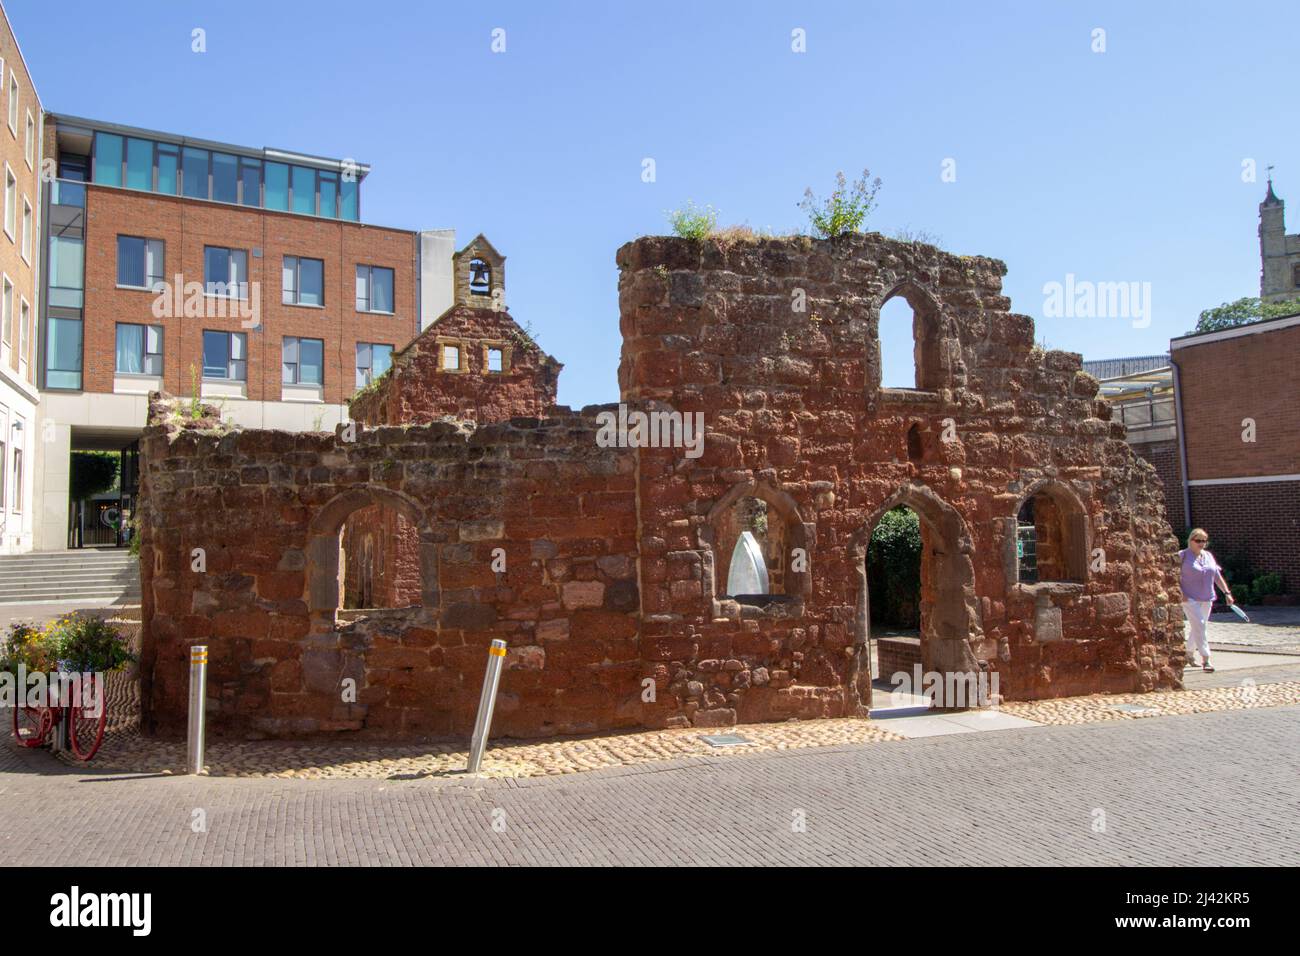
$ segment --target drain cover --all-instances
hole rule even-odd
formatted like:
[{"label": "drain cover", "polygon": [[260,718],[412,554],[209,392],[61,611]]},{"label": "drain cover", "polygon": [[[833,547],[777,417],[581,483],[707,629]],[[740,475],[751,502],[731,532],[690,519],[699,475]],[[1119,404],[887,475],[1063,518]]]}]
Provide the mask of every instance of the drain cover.
[{"label": "drain cover", "polygon": [[748,744],[753,743],[742,736],[731,734],[725,734],[723,735],[701,735],[699,738],[712,747],[719,748]]},{"label": "drain cover", "polygon": [[1151,707],[1138,704],[1128,703],[1111,705],[1108,709],[1121,712],[1137,714],[1150,714],[1159,713],[1158,709]]}]

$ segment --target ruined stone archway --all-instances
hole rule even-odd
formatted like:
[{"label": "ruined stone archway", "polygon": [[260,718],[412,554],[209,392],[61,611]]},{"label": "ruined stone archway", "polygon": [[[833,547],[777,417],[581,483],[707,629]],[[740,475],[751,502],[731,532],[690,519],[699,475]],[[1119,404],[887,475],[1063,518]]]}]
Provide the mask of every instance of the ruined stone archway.
[{"label": "ruined stone archway", "polygon": [[921,648],[923,670],[944,673],[977,673],[982,669],[973,648],[982,635],[970,536],[960,513],[926,486],[908,482],[898,488],[883,504],[876,508],[850,540],[849,553],[857,579],[857,598],[854,622],[854,647],[857,660],[849,686],[850,702],[855,706],[870,704],[870,661],[869,654],[870,602],[866,558],[872,534],[884,514],[899,505],[908,507],[919,516],[928,553],[922,559],[930,561],[928,594],[923,593]]},{"label": "ruined stone archway", "polygon": [[439,602],[437,545],[433,542],[427,517],[423,509],[409,496],[387,489],[366,487],[347,490],[332,499],[311,519],[306,553],[307,565],[307,601],[314,631],[332,628],[336,623],[336,613],[340,605],[339,570],[339,534],[349,516],[363,509],[377,505],[391,508],[415,526],[419,535],[420,607],[408,609],[418,619],[432,619]]}]

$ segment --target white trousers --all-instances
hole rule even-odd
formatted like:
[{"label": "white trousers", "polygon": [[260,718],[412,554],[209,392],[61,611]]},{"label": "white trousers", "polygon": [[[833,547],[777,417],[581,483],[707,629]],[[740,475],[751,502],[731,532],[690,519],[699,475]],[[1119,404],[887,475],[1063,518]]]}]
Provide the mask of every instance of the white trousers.
[{"label": "white trousers", "polygon": [[1199,651],[1203,662],[1208,660],[1210,656],[1207,632],[1207,625],[1212,606],[1212,601],[1185,600],[1182,603],[1187,625],[1186,637],[1188,661],[1193,663],[1195,653]]}]

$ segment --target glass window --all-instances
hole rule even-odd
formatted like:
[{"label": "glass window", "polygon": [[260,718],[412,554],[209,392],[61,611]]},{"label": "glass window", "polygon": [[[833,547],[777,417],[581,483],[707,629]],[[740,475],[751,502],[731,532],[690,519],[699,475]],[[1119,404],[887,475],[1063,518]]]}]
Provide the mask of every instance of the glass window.
[{"label": "glass window", "polygon": [[282,374],[283,384],[300,384],[321,385],[323,377],[323,340],[307,338],[285,337],[283,341]]},{"label": "glass window", "polygon": [[384,267],[358,265],[356,272],[356,311],[393,313],[393,269]]},{"label": "glass window", "polygon": [[82,308],[84,284],[83,280],[84,248],[83,240],[52,236],[50,242],[49,273],[50,277],[49,304],[53,306],[76,308]]},{"label": "glass window", "polygon": [[203,374],[205,378],[244,381],[246,377],[246,345],[245,332],[233,333],[205,330],[203,334]]},{"label": "glass window", "polygon": [[47,358],[46,387],[51,388],[81,389],[82,352],[82,322],[78,320],[49,316],[47,328]]},{"label": "glass window", "polygon": [[118,323],[117,328],[116,351],[116,372],[123,374],[135,374],[162,375],[162,352],[163,330],[161,326],[147,326],[134,324]]},{"label": "glass window", "polygon": [[212,198],[218,201],[230,203],[236,203],[238,199],[238,160],[236,156],[220,153],[212,153]]},{"label": "glass window", "polygon": [[487,372],[499,373],[503,371],[503,349],[495,347],[489,347],[487,350]]},{"label": "glass window", "polygon": [[34,166],[36,129],[35,122],[30,111],[26,115],[25,142],[25,158],[29,167]]},{"label": "glass window", "polygon": [[5,192],[4,229],[11,239],[15,237],[17,210],[17,184],[16,177],[6,167],[5,176]]},{"label": "glass window", "polygon": [[12,510],[16,513],[21,512],[23,505],[23,452],[21,448],[15,447],[13,453],[13,468],[15,485],[14,492],[14,504]]},{"label": "glass window", "polygon": [[261,198],[262,165],[260,161],[241,157],[240,164],[240,203],[246,206],[261,206]]},{"label": "glass window", "polygon": [[338,214],[337,210],[338,186],[338,174],[323,172],[318,173],[320,204],[319,215],[323,217],[336,218]]},{"label": "glass window", "polygon": [[157,148],[157,192],[174,196],[177,192],[177,177],[179,166],[179,151],[175,145],[158,143]]},{"label": "glass window", "polygon": [[316,210],[315,181],[315,170],[306,167],[294,166],[292,170],[292,208],[295,213],[315,214]]},{"label": "glass window", "polygon": [[[20,368],[29,365],[29,353],[32,333],[31,312],[28,302],[21,299],[19,332],[20,340],[19,352],[20,356]],[[30,379],[29,369],[26,376]]]},{"label": "glass window", "polygon": [[359,388],[368,385],[390,370],[393,346],[388,344],[368,343],[358,342],[356,346],[356,384]]},{"label": "glass window", "polygon": [[452,345],[444,345],[442,348],[442,368],[449,370],[458,370],[460,367],[460,350],[458,346]]},{"label": "glass window", "polygon": [[16,135],[18,127],[19,101],[19,87],[14,70],[10,69],[9,93],[8,116],[8,124],[12,132]]},{"label": "glass window", "polygon": [[207,150],[185,147],[182,152],[183,164],[183,195],[193,198],[209,199],[208,176],[209,154]]},{"label": "glass window", "polygon": [[355,178],[345,178],[341,185],[341,218],[353,221],[359,220],[359,206],[358,183]]},{"label": "glass window", "polygon": [[24,260],[30,262],[31,256],[33,233],[33,211],[30,203],[24,197],[23,208],[21,250]]},{"label": "glass window", "polygon": [[13,341],[14,313],[13,308],[14,304],[13,285],[7,278],[3,280],[2,304],[0,308],[2,315],[2,331],[0,331],[0,337],[6,345],[11,345]]},{"label": "glass window", "polygon": [[204,246],[205,292],[210,295],[226,296],[232,298],[247,298],[248,267],[246,250],[231,249],[224,247]]},{"label": "glass window", "polygon": [[152,191],[153,186],[153,141],[129,137],[126,142],[126,174],[125,185],[129,188]]},{"label": "glass window", "polygon": [[94,182],[105,185],[120,186],[122,181],[123,137],[114,134],[96,133],[94,137]]},{"label": "glass window", "polygon": [[118,284],[124,286],[153,289],[164,281],[164,245],[162,240],[125,236],[118,236]]},{"label": "glass window", "polygon": [[282,278],[282,301],[287,304],[309,305],[318,306],[323,305],[323,260],[289,256],[285,256],[283,261]]},{"label": "glass window", "polygon": [[265,208],[276,210],[287,211],[289,207],[289,179],[288,166],[284,164],[267,162],[265,168]]}]

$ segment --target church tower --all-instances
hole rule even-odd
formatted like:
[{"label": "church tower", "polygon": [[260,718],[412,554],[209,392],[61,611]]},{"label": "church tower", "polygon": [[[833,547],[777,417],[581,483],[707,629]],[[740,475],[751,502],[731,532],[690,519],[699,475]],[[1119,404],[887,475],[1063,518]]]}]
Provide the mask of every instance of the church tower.
[{"label": "church tower", "polygon": [[1261,275],[1260,298],[1267,302],[1300,297],[1300,235],[1287,236],[1285,232],[1284,213],[1285,203],[1275,194],[1270,174],[1266,196],[1259,206],[1259,232],[1261,255]]}]

